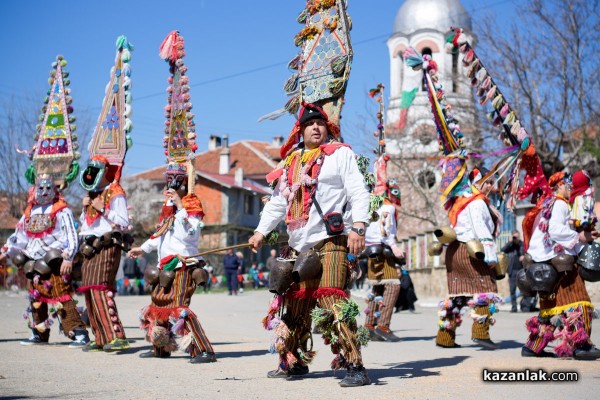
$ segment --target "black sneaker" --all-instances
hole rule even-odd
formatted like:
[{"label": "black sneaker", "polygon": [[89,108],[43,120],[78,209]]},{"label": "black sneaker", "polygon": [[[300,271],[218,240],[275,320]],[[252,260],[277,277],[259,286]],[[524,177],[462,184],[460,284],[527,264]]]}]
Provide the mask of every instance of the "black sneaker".
[{"label": "black sneaker", "polygon": [[302,364],[298,363],[291,368],[287,371],[278,368],[278,369],[270,371],[266,374],[268,378],[280,378],[291,379],[305,375],[309,373],[309,367],[305,365],[300,365]]},{"label": "black sneaker", "polygon": [[370,380],[366,371],[363,366],[357,366],[352,365],[348,366],[346,376],[338,384],[342,387],[356,387],[370,384]]},{"label": "black sneaker", "polygon": [[524,357],[548,358],[550,358],[554,357],[554,354],[543,350],[541,352],[537,353],[530,349],[524,346],[523,346],[521,350],[521,356]]},{"label": "black sneaker", "polygon": [[586,348],[575,349],[574,352],[574,358],[577,360],[595,360],[599,358],[600,358],[600,349],[596,348],[596,347],[592,345]]},{"label": "black sneaker", "polygon": [[211,363],[217,361],[215,353],[212,353],[204,352],[192,358],[189,362],[193,364]]},{"label": "black sneaker", "polygon": [[374,332],[376,334],[380,336],[387,342],[399,342],[401,339],[395,335],[394,336],[393,332],[388,329],[384,330],[379,328],[380,327],[375,327]]},{"label": "black sneaker", "polygon": [[290,376],[288,372],[278,368],[278,369],[270,371],[267,373],[267,377],[270,378],[283,378],[287,379]]},{"label": "black sneaker", "polygon": [[488,350],[496,350],[499,346],[490,339],[484,339],[472,338],[472,341],[478,345]]},{"label": "black sneaker", "polygon": [[435,342],[436,346],[443,348],[461,348],[461,345],[454,343],[450,345],[444,345],[437,342]]}]

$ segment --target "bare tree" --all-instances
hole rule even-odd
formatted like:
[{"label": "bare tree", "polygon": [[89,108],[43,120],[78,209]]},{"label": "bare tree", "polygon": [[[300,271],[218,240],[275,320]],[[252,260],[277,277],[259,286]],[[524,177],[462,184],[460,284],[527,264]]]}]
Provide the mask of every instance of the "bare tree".
[{"label": "bare tree", "polygon": [[598,56],[600,33],[598,0],[575,0],[567,2],[556,0],[530,0],[518,9],[516,20],[511,24],[489,17],[482,21],[479,35],[480,41],[478,51],[495,82],[501,85],[506,98],[517,111],[522,122],[536,146],[546,173],[550,174],[567,166],[578,167],[590,162],[597,164],[600,159],[599,140],[597,129],[600,118],[599,82],[600,60]]},{"label": "bare tree", "polygon": [[[34,137],[42,103],[41,99],[36,102],[34,96],[26,97],[13,97],[4,102],[0,116],[0,154],[3,154],[0,158],[0,192],[6,196],[8,204],[7,210],[13,217],[20,218],[26,202],[29,184],[25,178],[25,173],[31,161],[26,154],[19,154],[18,150],[28,152],[34,144]],[[86,111],[79,111],[77,115],[77,132],[79,147],[86,148],[91,132],[90,114]],[[75,207],[79,206],[84,193],[75,180],[64,192],[68,202]]]}]

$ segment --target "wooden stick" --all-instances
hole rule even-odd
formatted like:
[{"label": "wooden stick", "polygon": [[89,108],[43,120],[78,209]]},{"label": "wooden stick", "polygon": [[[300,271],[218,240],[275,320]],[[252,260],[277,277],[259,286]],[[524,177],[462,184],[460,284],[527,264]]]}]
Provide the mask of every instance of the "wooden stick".
[{"label": "wooden stick", "polygon": [[226,247],[209,250],[192,255],[183,257],[185,259],[193,258],[213,253],[224,251],[231,249],[241,248],[245,247],[249,247],[252,246],[252,243],[242,243],[244,244],[240,244]]}]

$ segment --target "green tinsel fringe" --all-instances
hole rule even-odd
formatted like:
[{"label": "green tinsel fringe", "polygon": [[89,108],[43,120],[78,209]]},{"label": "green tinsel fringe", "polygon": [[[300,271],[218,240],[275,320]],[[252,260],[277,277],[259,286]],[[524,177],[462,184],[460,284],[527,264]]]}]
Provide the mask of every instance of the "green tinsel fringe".
[{"label": "green tinsel fringe", "polygon": [[271,231],[265,238],[264,241],[265,243],[270,245],[274,245],[277,243],[279,236],[279,232],[275,231]]},{"label": "green tinsel fringe", "polygon": [[36,184],[35,183],[36,177],[34,166],[33,164],[30,164],[25,172],[25,177],[28,183],[32,185]]},{"label": "green tinsel fringe", "polygon": [[77,161],[73,160],[71,166],[71,168],[69,172],[65,178],[67,183],[71,183],[79,174],[80,169],[79,164]]},{"label": "green tinsel fringe", "polygon": [[356,337],[358,342],[360,346],[367,346],[368,343],[370,339],[370,334],[368,330],[364,326],[360,326],[357,331]]}]

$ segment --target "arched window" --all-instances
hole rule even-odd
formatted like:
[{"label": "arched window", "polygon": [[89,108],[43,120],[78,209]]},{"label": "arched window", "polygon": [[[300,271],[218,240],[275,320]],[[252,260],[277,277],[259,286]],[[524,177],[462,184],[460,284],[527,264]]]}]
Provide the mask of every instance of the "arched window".
[{"label": "arched window", "polygon": [[[432,56],[432,49],[429,47],[424,47],[421,52],[423,56],[424,55],[427,54],[431,56]],[[421,90],[424,91],[426,91],[426,83],[424,77],[422,81],[422,86]]]},{"label": "arched window", "polygon": [[458,51],[454,51],[456,52],[452,52],[452,92],[457,94],[458,90]]}]

